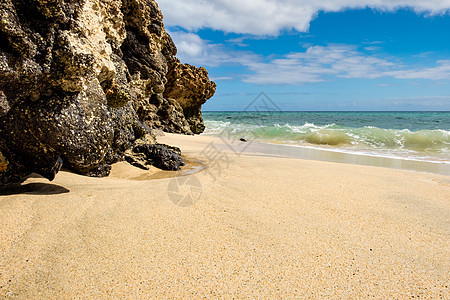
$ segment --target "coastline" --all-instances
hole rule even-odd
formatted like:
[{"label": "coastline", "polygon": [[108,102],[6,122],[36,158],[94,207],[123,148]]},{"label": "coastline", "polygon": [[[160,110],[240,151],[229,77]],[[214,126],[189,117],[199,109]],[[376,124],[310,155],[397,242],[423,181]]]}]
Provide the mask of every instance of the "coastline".
[{"label": "coastline", "polygon": [[[322,149],[314,147],[301,146],[297,145],[280,144],[257,142],[249,141],[243,143],[237,140],[223,139],[219,137],[207,135],[200,135],[196,141],[205,147],[211,142],[218,147],[225,151],[229,151],[235,155],[261,155],[271,157],[279,157],[299,159],[320,161],[340,163],[405,170],[422,172],[450,176],[450,164],[447,162],[424,161],[407,158],[392,157],[366,154],[362,153],[353,153],[330,149]],[[184,140],[183,137],[176,138],[177,135],[169,134],[165,134],[165,137],[159,137],[161,142],[170,144],[172,138]],[[189,138],[184,139],[189,142]]]},{"label": "coastline", "polygon": [[[407,162],[404,167],[392,160],[380,159],[376,160],[371,158],[378,157],[442,164],[450,164],[450,155],[448,147],[450,140],[450,114],[445,112],[298,112],[242,112],[238,113],[226,112],[214,112],[205,113],[206,135],[217,136],[236,139],[243,138],[251,141],[314,150],[296,150],[280,147],[272,150],[278,152],[286,152],[288,156],[298,157],[308,159],[321,159],[338,162],[353,162],[355,155],[360,156],[355,163],[367,165],[383,166],[415,170],[428,171],[426,164],[420,164],[416,167]],[[435,166],[429,171],[444,174],[450,174],[450,169],[439,171]],[[320,156],[315,150],[329,151],[337,153],[346,153],[332,155],[328,152],[322,152]],[[270,146],[264,146],[263,152],[270,152]],[[373,161],[368,163],[364,162],[369,158]]]},{"label": "coastline", "polygon": [[[149,297],[321,297],[350,298],[371,296],[393,298],[410,297],[449,298],[449,250],[450,177],[431,173],[277,156],[270,153],[237,155],[216,137],[166,135],[157,141],[180,147],[189,165],[178,173],[157,170],[143,171],[124,163],[114,165],[109,178],[89,178],[62,171],[51,184],[43,178],[31,177],[20,186],[1,188],[0,202],[0,297],[25,298],[38,295],[42,298]],[[188,196],[192,203],[180,201],[177,195]],[[197,172],[188,172],[200,166],[205,167]]]}]

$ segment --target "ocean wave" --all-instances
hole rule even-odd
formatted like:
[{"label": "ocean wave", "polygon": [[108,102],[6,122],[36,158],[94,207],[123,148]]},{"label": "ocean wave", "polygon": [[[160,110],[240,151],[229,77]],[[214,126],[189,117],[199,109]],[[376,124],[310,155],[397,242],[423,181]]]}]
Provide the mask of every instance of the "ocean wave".
[{"label": "ocean wave", "polygon": [[272,142],[301,145],[313,145],[342,148],[362,151],[381,150],[400,151],[404,153],[416,152],[421,153],[433,153],[446,155],[450,155],[450,131],[442,130],[427,130],[411,131],[407,129],[385,129],[372,126],[366,126],[359,128],[344,127],[334,124],[329,124],[322,126],[306,122],[302,125],[298,126],[287,124],[276,124],[272,126],[268,126],[255,124],[232,124],[228,122],[218,121],[205,121],[207,130],[204,134],[217,135],[226,134],[227,137],[244,138],[248,140],[252,140],[264,142]]}]

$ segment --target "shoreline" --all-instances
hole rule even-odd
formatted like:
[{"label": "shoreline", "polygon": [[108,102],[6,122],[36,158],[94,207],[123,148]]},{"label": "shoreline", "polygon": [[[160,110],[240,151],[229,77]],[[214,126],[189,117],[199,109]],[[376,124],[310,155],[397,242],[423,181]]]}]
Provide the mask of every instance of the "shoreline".
[{"label": "shoreline", "polygon": [[179,146],[189,163],[180,173],[194,169],[198,159],[206,166],[199,172],[180,176],[155,169],[145,171],[124,163],[114,164],[110,178],[90,178],[63,171],[51,182],[36,176],[30,177],[21,185],[0,191],[0,296],[20,299],[39,298],[87,298],[335,298],[449,298],[449,254],[450,177],[441,175],[377,167],[261,155],[231,155],[232,151],[209,144],[214,139],[191,136],[166,135],[157,141]]},{"label": "shoreline", "polygon": [[[423,161],[404,158],[388,157],[372,155],[360,153],[351,153],[330,149],[320,149],[312,147],[306,147],[294,145],[257,142],[250,141],[245,142],[223,139],[220,137],[208,135],[199,135],[197,139],[198,143],[202,143],[205,148],[209,143],[213,143],[225,151],[229,151],[237,155],[265,155],[269,157],[279,157],[292,158],[349,164],[388,168],[422,172],[450,176],[450,164],[428,161]],[[177,139],[178,135],[165,133],[165,137],[158,137],[161,142],[170,144],[172,138]]]},{"label": "shoreline", "polygon": [[[366,156],[399,159],[412,161],[440,163],[450,164],[449,140],[450,134],[449,128],[450,116],[447,112],[419,112],[416,116],[406,112],[383,112],[378,116],[372,112],[278,112],[243,111],[242,115],[229,112],[205,113],[206,134],[220,136],[227,138],[243,138],[257,142],[328,151]],[[380,165],[387,165],[384,161]]]}]

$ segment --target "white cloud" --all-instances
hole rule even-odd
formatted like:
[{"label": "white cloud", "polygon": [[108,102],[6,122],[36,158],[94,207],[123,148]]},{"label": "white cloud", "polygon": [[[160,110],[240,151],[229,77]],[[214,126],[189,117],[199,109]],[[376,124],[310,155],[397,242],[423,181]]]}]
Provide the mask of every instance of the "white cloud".
[{"label": "white cloud", "polygon": [[228,43],[234,44],[240,47],[248,47],[249,45],[244,42],[247,38],[244,36],[241,37],[227,40]]},{"label": "white cloud", "polygon": [[418,96],[414,97],[394,98],[379,98],[379,97],[370,99],[370,98],[358,100],[352,103],[353,107],[358,109],[361,108],[365,110],[369,109],[374,110],[385,110],[386,107],[389,107],[389,110],[416,110],[421,111],[426,110],[430,111],[435,110],[435,111],[448,110],[450,103],[450,96],[448,95],[446,96]]},{"label": "white cloud", "polygon": [[220,77],[211,77],[210,80],[215,81],[222,81],[233,80],[236,78],[229,76],[224,76]]},{"label": "white cloud", "polygon": [[177,46],[178,52],[177,56],[179,57],[181,61],[193,64],[214,67],[220,66],[226,64],[247,65],[260,59],[257,55],[249,51],[238,51],[227,49],[223,44],[212,44],[205,40],[201,39],[198,35],[181,31],[168,31]]},{"label": "white cloud", "polygon": [[211,46],[209,45],[197,35],[192,33],[178,32],[170,32],[170,34],[177,43],[177,48],[182,49],[181,53],[188,57],[200,57],[206,54],[207,48]]},{"label": "white cloud", "polygon": [[326,47],[320,46],[314,46],[310,47],[304,52],[288,54],[281,58],[272,60],[267,62],[260,62],[248,65],[249,69],[255,73],[246,77],[244,81],[260,84],[299,84],[307,82],[320,82],[334,77],[347,78],[366,78],[371,79],[384,76],[384,71],[390,71],[398,65],[385,59],[379,58],[373,55],[366,55],[358,51],[356,47],[347,45],[331,45]]},{"label": "white cloud", "polygon": [[[450,60],[438,60],[435,66],[429,67],[405,66],[397,59],[393,57],[380,57],[373,48],[369,55],[359,50],[357,46],[350,45],[306,46],[306,52],[293,52],[277,58],[264,57],[249,51],[236,50],[228,48],[221,44],[212,44],[195,34],[180,31],[170,32],[178,48],[178,55],[182,61],[209,67],[217,67],[231,64],[245,67],[248,71],[238,75],[243,81],[259,84],[297,84],[326,81],[338,78],[371,79],[386,77],[402,79],[450,80]],[[236,76],[224,76],[228,79],[234,78]]]},{"label": "white cloud", "polygon": [[369,45],[377,45],[384,44],[384,42],[382,41],[366,41],[361,43],[364,43],[362,44]]},{"label": "white cloud", "polygon": [[377,51],[381,49],[381,47],[374,46],[368,46],[370,47],[365,47],[363,48],[367,51]]},{"label": "white cloud", "polygon": [[439,80],[450,79],[450,60],[441,60],[436,62],[437,66],[433,67],[429,67],[420,69],[400,70],[388,72],[385,73],[386,76],[392,76],[396,78],[403,79],[424,79]]},{"label": "white cloud", "polygon": [[442,60],[436,62],[436,66],[430,67],[407,67],[395,61],[392,61],[372,55],[367,55],[359,51],[353,46],[332,45],[327,47],[319,46],[309,47],[305,53],[293,53],[286,55],[280,59],[275,59],[268,62],[262,62],[247,64],[248,68],[255,73],[245,77],[244,81],[259,84],[300,84],[308,82],[318,82],[337,78],[370,79],[385,77],[389,77],[399,79],[417,79],[440,80],[450,80],[450,60]]},{"label": "white cloud", "polygon": [[406,7],[413,9],[418,12],[424,12],[430,14],[441,14],[450,12],[450,0],[244,0],[158,0],[159,5],[165,17],[165,26],[178,26],[190,30],[196,30],[202,28],[209,28],[226,32],[243,33],[258,35],[277,35],[283,29],[295,29],[301,32],[307,32],[311,21],[319,11],[335,12],[353,8],[361,8],[370,7],[376,9],[390,11]]}]

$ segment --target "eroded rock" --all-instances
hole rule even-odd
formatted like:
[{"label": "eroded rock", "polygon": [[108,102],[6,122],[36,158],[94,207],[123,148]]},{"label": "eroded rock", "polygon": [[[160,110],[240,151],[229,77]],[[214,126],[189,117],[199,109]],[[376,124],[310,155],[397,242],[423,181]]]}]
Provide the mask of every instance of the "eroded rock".
[{"label": "eroded rock", "polygon": [[200,110],[203,104],[214,95],[216,87],[214,82],[209,81],[206,69],[202,67],[200,68],[187,64],[181,64],[178,59],[172,59],[170,65],[170,69],[167,76],[168,80],[164,94],[164,97],[175,99],[181,106],[184,115],[189,124],[191,131],[196,134],[202,133],[205,129],[202,116]]},{"label": "eroded rock", "polygon": [[151,135],[152,129],[185,134],[200,133],[204,128],[200,110],[201,105],[214,94],[215,84],[209,81],[206,69],[181,64],[175,57],[176,47],[164,28],[162,14],[154,0],[1,0],[0,5],[0,93],[0,183],[16,181],[33,172],[52,180],[63,164],[67,168],[78,173],[91,176],[105,176],[109,174],[111,164],[124,159],[125,153],[129,148],[145,154],[146,160],[166,169],[177,169],[182,162],[174,151],[162,146],[144,146],[135,141],[140,138]]}]

